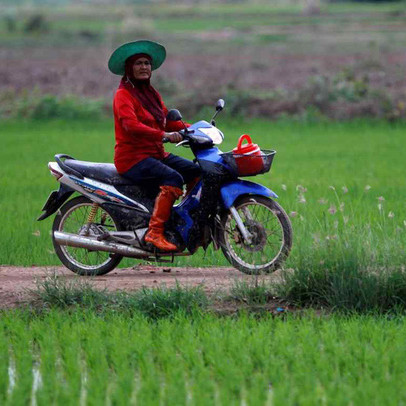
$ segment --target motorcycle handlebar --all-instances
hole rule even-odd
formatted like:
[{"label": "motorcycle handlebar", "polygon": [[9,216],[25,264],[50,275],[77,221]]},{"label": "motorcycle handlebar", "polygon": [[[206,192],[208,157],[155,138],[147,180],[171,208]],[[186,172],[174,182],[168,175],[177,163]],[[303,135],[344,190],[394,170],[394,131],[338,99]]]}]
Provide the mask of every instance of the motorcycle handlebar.
[{"label": "motorcycle handlebar", "polygon": [[[162,140],[163,143],[169,143],[170,141],[170,139],[166,137],[163,137]],[[181,135],[183,135],[182,133]],[[184,137],[183,138],[184,140]]]},{"label": "motorcycle handlebar", "polygon": [[[187,129],[182,129],[178,131],[182,136],[183,138],[183,140],[188,139],[188,135],[190,135],[194,133],[194,130],[189,130],[186,128]],[[163,137],[162,140],[163,143],[167,143],[170,142],[169,138],[165,137]]]},{"label": "motorcycle handlebar", "polygon": [[194,132],[194,130],[190,130],[187,128],[179,130],[179,132],[184,138],[188,136],[193,134]]}]

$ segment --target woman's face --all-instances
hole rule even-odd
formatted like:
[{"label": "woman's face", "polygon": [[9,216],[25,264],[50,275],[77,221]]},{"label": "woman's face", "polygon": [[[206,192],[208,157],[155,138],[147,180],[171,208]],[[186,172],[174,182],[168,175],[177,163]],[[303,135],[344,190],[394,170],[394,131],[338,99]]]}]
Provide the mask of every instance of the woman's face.
[{"label": "woman's face", "polygon": [[151,76],[151,63],[149,59],[144,57],[141,57],[134,62],[133,67],[133,74],[135,79],[142,80],[149,79]]}]

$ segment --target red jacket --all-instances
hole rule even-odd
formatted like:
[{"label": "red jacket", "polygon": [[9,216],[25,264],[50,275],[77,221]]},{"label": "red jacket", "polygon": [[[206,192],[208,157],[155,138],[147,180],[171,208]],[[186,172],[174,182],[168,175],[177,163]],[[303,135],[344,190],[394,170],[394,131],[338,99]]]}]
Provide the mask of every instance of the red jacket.
[{"label": "red jacket", "polygon": [[[132,96],[128,90],[122,88],[117,90],[113,102],[113,107],[115,127],[115,137],[116,141],[115,150],[114,161],[117,171],[121,174],[126,172],[134,165],[146,158],[151,157],[161,160],[165,158],[168,154],[164,149],[162,139],[164,132],[178,131],[183,128],[182,122],[170,122],[166,123],[165,127],[161,128],[155,119],[142,105],[139,100]],[[165,116],[168,111],[159,95]]]}]

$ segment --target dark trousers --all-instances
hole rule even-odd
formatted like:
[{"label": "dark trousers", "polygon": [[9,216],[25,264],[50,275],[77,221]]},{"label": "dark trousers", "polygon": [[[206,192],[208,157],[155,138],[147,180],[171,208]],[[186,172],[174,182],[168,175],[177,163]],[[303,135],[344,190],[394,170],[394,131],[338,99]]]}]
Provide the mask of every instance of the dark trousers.
[{"label": "dark trousers", "polygon": [[168,157],[161,161],[150,157],[143,160],[135,165],[128,171],[122,175],[135,183],[133,184],[149,187],[149,186],[154,187],[163,185],[172,186],[182,189],[183,184],[187,183],[200,176],[201,172],[200,168],[198,165],[187,159],[171,154]]}]

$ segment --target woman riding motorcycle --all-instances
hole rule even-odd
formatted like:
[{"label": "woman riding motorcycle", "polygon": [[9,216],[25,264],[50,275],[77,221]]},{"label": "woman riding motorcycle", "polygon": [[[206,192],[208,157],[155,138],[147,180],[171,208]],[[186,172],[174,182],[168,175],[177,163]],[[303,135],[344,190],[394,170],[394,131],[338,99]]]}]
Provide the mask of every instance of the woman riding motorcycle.
[{"label": "woman riding motorcycle", "polygon": [[109,60],[108,66],[112,73],[123,76],[114,97],[113,104],[116,143],[115,148],[114,162],[118,172],[136,184],[143,183],[147,180],[159,185],[160,191],[156,199],[145,240],[161,250],[168,251],[177,250],[176,246],[165,239],[164,232],[164,226],[170,215],[172,206],[176,199],[182,195],[183,183],[187,184],[187,191],[191,189],[201,175],[199,166],[188,160],[165,152],[163,145],[164,137],[173,143],[181,142],[182,138],[178,131],[184,128],[181,122],[167,122],[166,117],[168,111],[160,95],[150,84],[151,72],[160,67],[166,57],[166,51],[163,46],[155,42],[142,40],[124,44],[115,50]]}]

